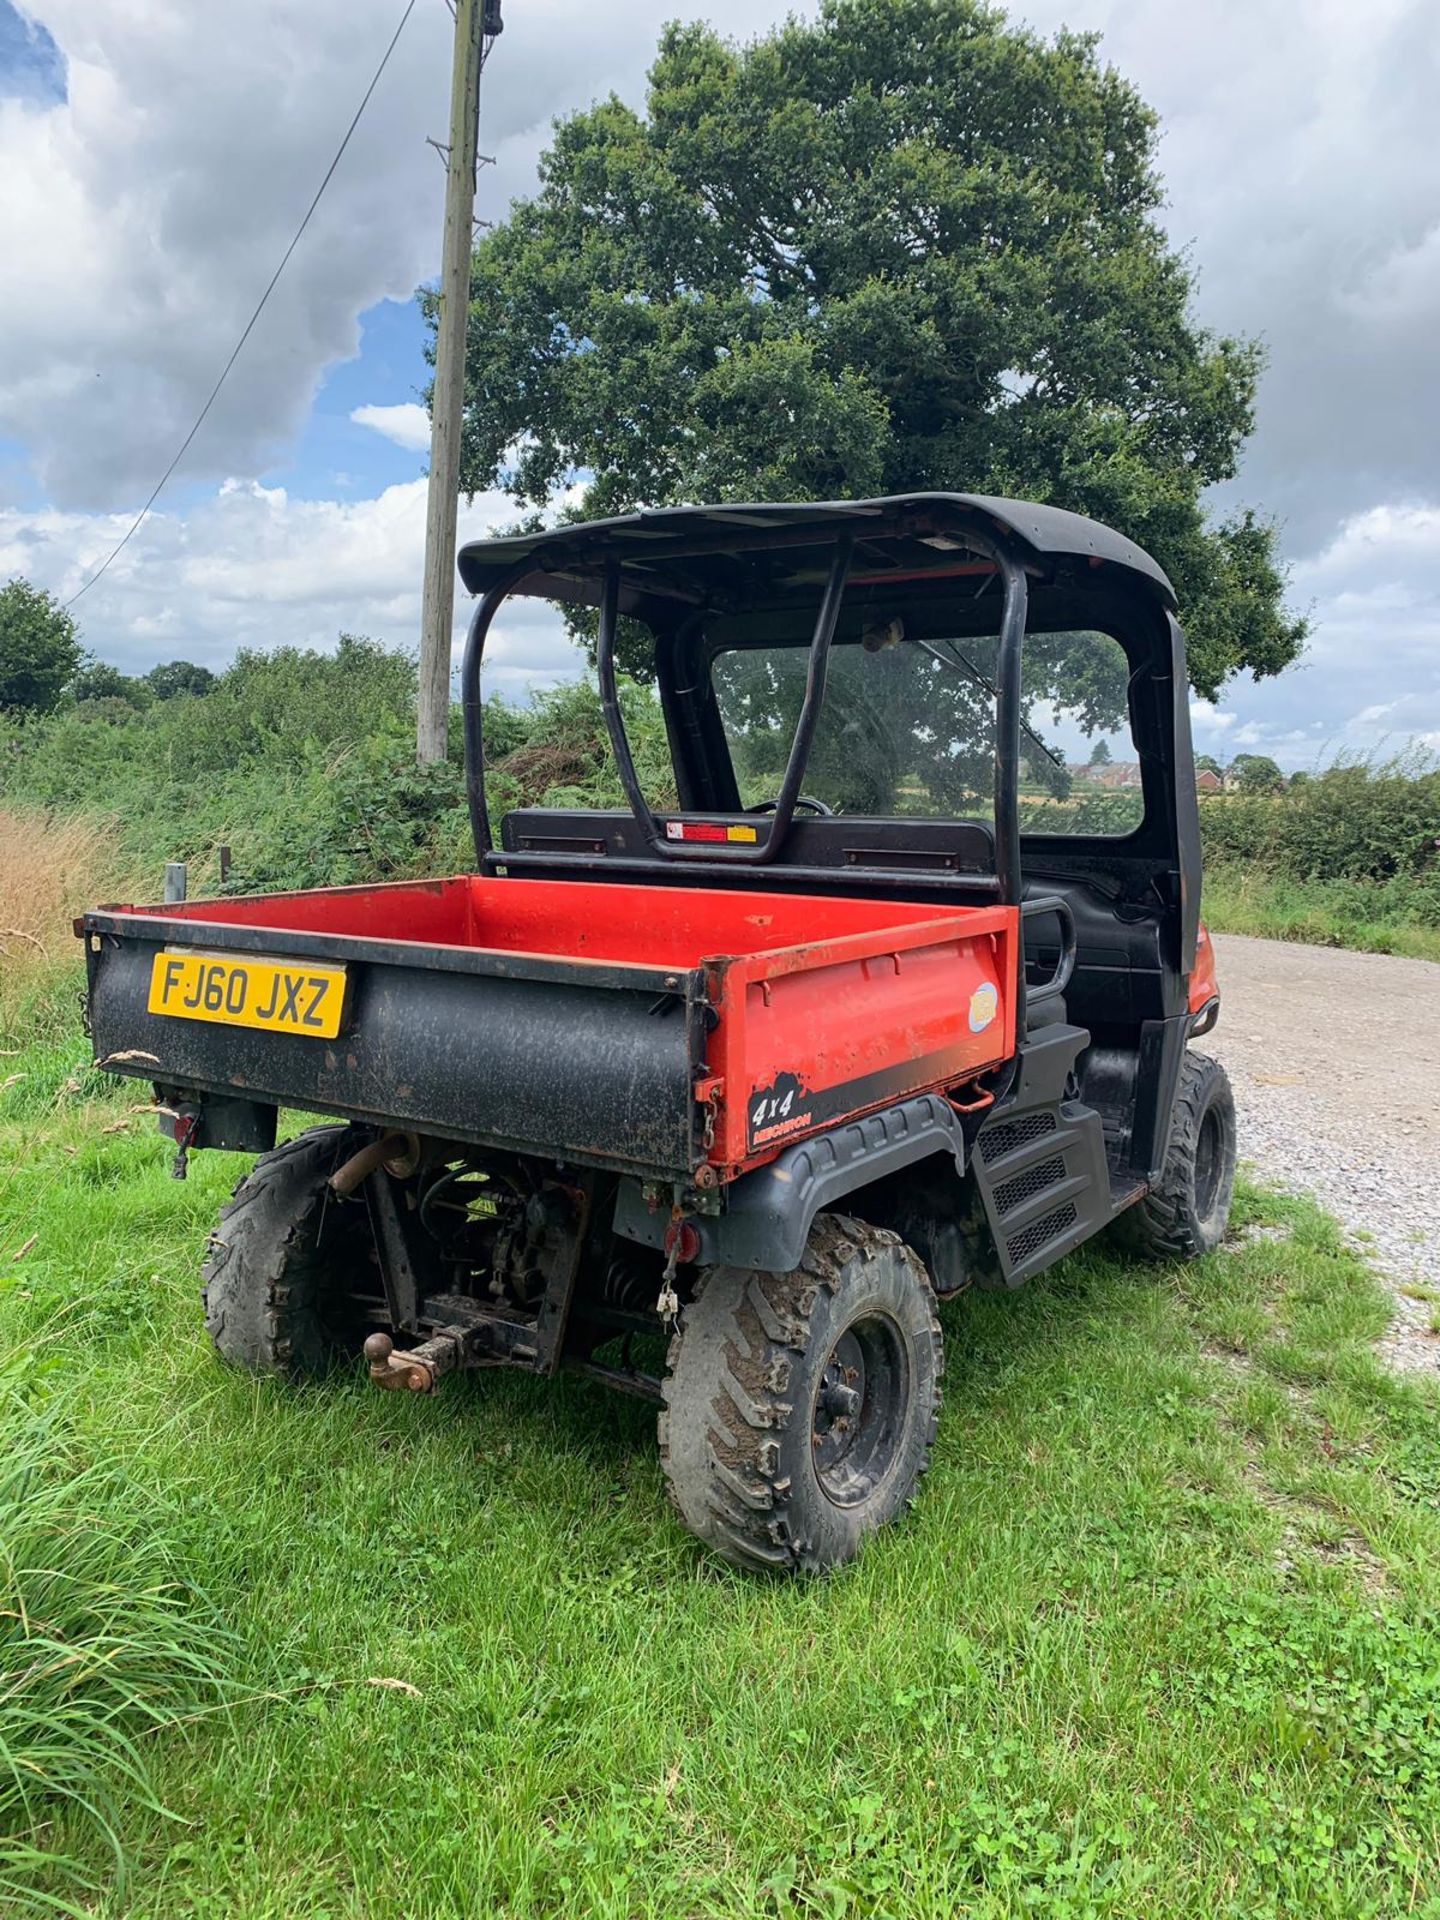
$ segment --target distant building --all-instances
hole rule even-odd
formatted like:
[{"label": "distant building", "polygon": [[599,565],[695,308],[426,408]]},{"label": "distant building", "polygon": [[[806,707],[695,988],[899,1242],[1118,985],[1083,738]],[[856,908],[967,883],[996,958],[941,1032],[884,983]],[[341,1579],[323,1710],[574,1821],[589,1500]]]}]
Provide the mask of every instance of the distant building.
[{"label": "distant building", "polygon": [[1139,789],[1142,785],[1141,769],[1138,762],[1113,762],[1099,765],[1089,765],[1083,771],[1086,783],[1094,787],[1112,791]]},{"label": "distant building", "polygon": [[1209,768],[1201,768],[1196,773],[1196,788],[1198,793],[1211,794],[1223,791],[1226,783],[1222,775]]}]

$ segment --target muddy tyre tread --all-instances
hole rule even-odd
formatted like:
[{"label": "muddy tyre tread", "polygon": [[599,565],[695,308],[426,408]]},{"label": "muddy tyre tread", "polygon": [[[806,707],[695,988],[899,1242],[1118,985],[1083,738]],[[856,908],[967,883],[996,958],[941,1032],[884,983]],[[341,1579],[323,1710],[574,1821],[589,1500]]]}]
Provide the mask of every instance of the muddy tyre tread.
[{"label": "muddy tyre tread", "polygon": [[310,1129],[261,1156],[238,1183],[221,1213],[203,1264],[201,1293],[207,1328],[218,1355],[229,1364],[255,1372],[299,1377],[324,1370],[350,1342],[337,1338],[331,1307],[338,1289],[353,1279],[352,1259],[359,1239],[352,1221],[338,1221],[329,1247],[321,1243],[322,1222],[344,1204],[327,1195],[328,1178],[367,1137],[353,1127],[330,1125]]},{"label": "muddy tyre tread", "polygon": [[[1117,1227],[1124,1246],[1138,1257],[1153,1261],[1191,1261],[1212,1250],[1222,1240],[1228,1216],[1235,1171],[1235,1110],[1232,1090],[1224,1067],[1211,1056],[1188,1050],[1181,1073],[1167,1155],[1161,1179],[1146,1197],[1122,1215]],[[1227,1161],[1221,1180],[1217,1204],[1205,1221],[1197,1219],[1193,1205],[1197,1155],[1206,1110],[1218,1101],[1225,1130]]]},{"label": "muddy tyre tread", "polygon": [[663,1409],[658,1420],[659,1449],[670,1498],[684,1525],[722,1557],[747,1570],[778,1574],[823,1571],[834,1562],[819,1554],[792,1476],[783,1471],[781,1433],[796,1410],[794,1388],[798,1360],[811,1345],[812,1323],[821,1290],[836,1295],[865,1268],[887,1257],[908,1267],[916,1310],[916,1334],[929,1360],[917,1392],[913,1463],[900,1475],[884,1512],[865,1521],[866,1533],[911,1505],[930,1458],[939,1418],[943,1346],[933,1292],[922,1263],[894,1232],[839,1215],[821,1215],[815,1224],[799,1269],[788,1274],[715,1268],[704,1273],[669,1345]]}]

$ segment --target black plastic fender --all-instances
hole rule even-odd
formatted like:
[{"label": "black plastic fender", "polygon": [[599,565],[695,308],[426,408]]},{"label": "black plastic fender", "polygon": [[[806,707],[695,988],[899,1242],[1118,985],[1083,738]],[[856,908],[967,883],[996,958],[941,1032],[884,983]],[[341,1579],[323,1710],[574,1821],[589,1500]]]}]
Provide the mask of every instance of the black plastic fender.
[{"label": "black plastic fender", "polygon": [[[691,1216],[700,1237],[697,1265],[720,1264],[760,1271],[791,1272],[799,1265],[816,1214],[858,1189],[937,1153],[951,1156],[958,1176],[965,1171],[965,1150],[961,1118],[941,1095],[922,1094],[794,1144],[765,1166],[737,1179],[727,1190],[721,1214]],[[619,1182],[613,1225],[616,1234],[653,1248],[661,1248],[671,1215],[664,1205],[651,1212],[639,1180],[628,1176]]]}]

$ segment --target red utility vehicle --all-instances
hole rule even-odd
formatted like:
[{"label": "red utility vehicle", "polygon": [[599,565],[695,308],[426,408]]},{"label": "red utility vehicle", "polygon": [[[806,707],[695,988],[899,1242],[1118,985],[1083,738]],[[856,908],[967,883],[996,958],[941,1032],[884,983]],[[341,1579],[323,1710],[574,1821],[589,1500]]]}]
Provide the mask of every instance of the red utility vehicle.
[{"label": "red utility vehicle", "polygon": [[[468,778],[478,873],[430,882],[96,910],[83,918],[98,1063],[154,1082],[178,1159],[207,1146],[261,1154],[223,1214],[205,1266],[206,1318],[223,1358],[296,1375],[362,1352],[380,1386],[429,1391],[457,1367],[574,1368],[661,1403],[661,1453],[680,1514],[701,1538],[738,1564],[784,1570],[834,1566],[911,1499],[934,1437],[943,1349],[935,1302],[972,1285],[1013,1288],[1113,1222],[1144,1252],[1187,1258],[1217,1243],[1227,1216],[1236,1154],[1233,1106],[1222,1069],[1187,1045],[1218,1013],[1212,958],[1199,921],[1199,850],[1183,643],[1161,569],[1121,535],[1059,510],[973,496],[919,495],[870,502],[677,509],[477,544],[461,554],[461,575],[479,598],[463,666]],[[512,593],[597,609],[600,690],[626,809],[517,809],[493,846],[485,799],[479,675],[487,631]],[[655,792],[637,774],[619,699],[615,657],[622,632],[656,682],[673,766]],[[1099,740],[1136,756],[1104,783],[1063,755]],[[281,1106],[339,1117],[276,1148]]]}]

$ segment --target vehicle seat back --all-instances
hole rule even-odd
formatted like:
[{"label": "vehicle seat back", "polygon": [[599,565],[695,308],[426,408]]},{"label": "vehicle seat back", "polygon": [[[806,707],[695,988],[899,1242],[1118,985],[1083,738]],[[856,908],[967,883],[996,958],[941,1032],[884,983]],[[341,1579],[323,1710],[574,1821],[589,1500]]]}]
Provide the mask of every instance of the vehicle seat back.
[{"label": "vehicle seat back", "polygon": [[[928,876],[993,876],[995,869],[994,834],[988,823],[970,820],[950,821],[919,818],[820,816],[797,812],[773,869],[808,869],[862,876],[864,872],[914,874],[918,883]],[[599,810],[528,808],[508,812],[501,821],[501,845],[507,854],[642,858],[669,872],[684,868],[682,859],[670,860],[647,846],[629,809]],[[683,822],[734,825],[738,816],[673,813],[664,818]],[[754,815],[754,823],[760,836],[768,830],[765,816]]]}]

